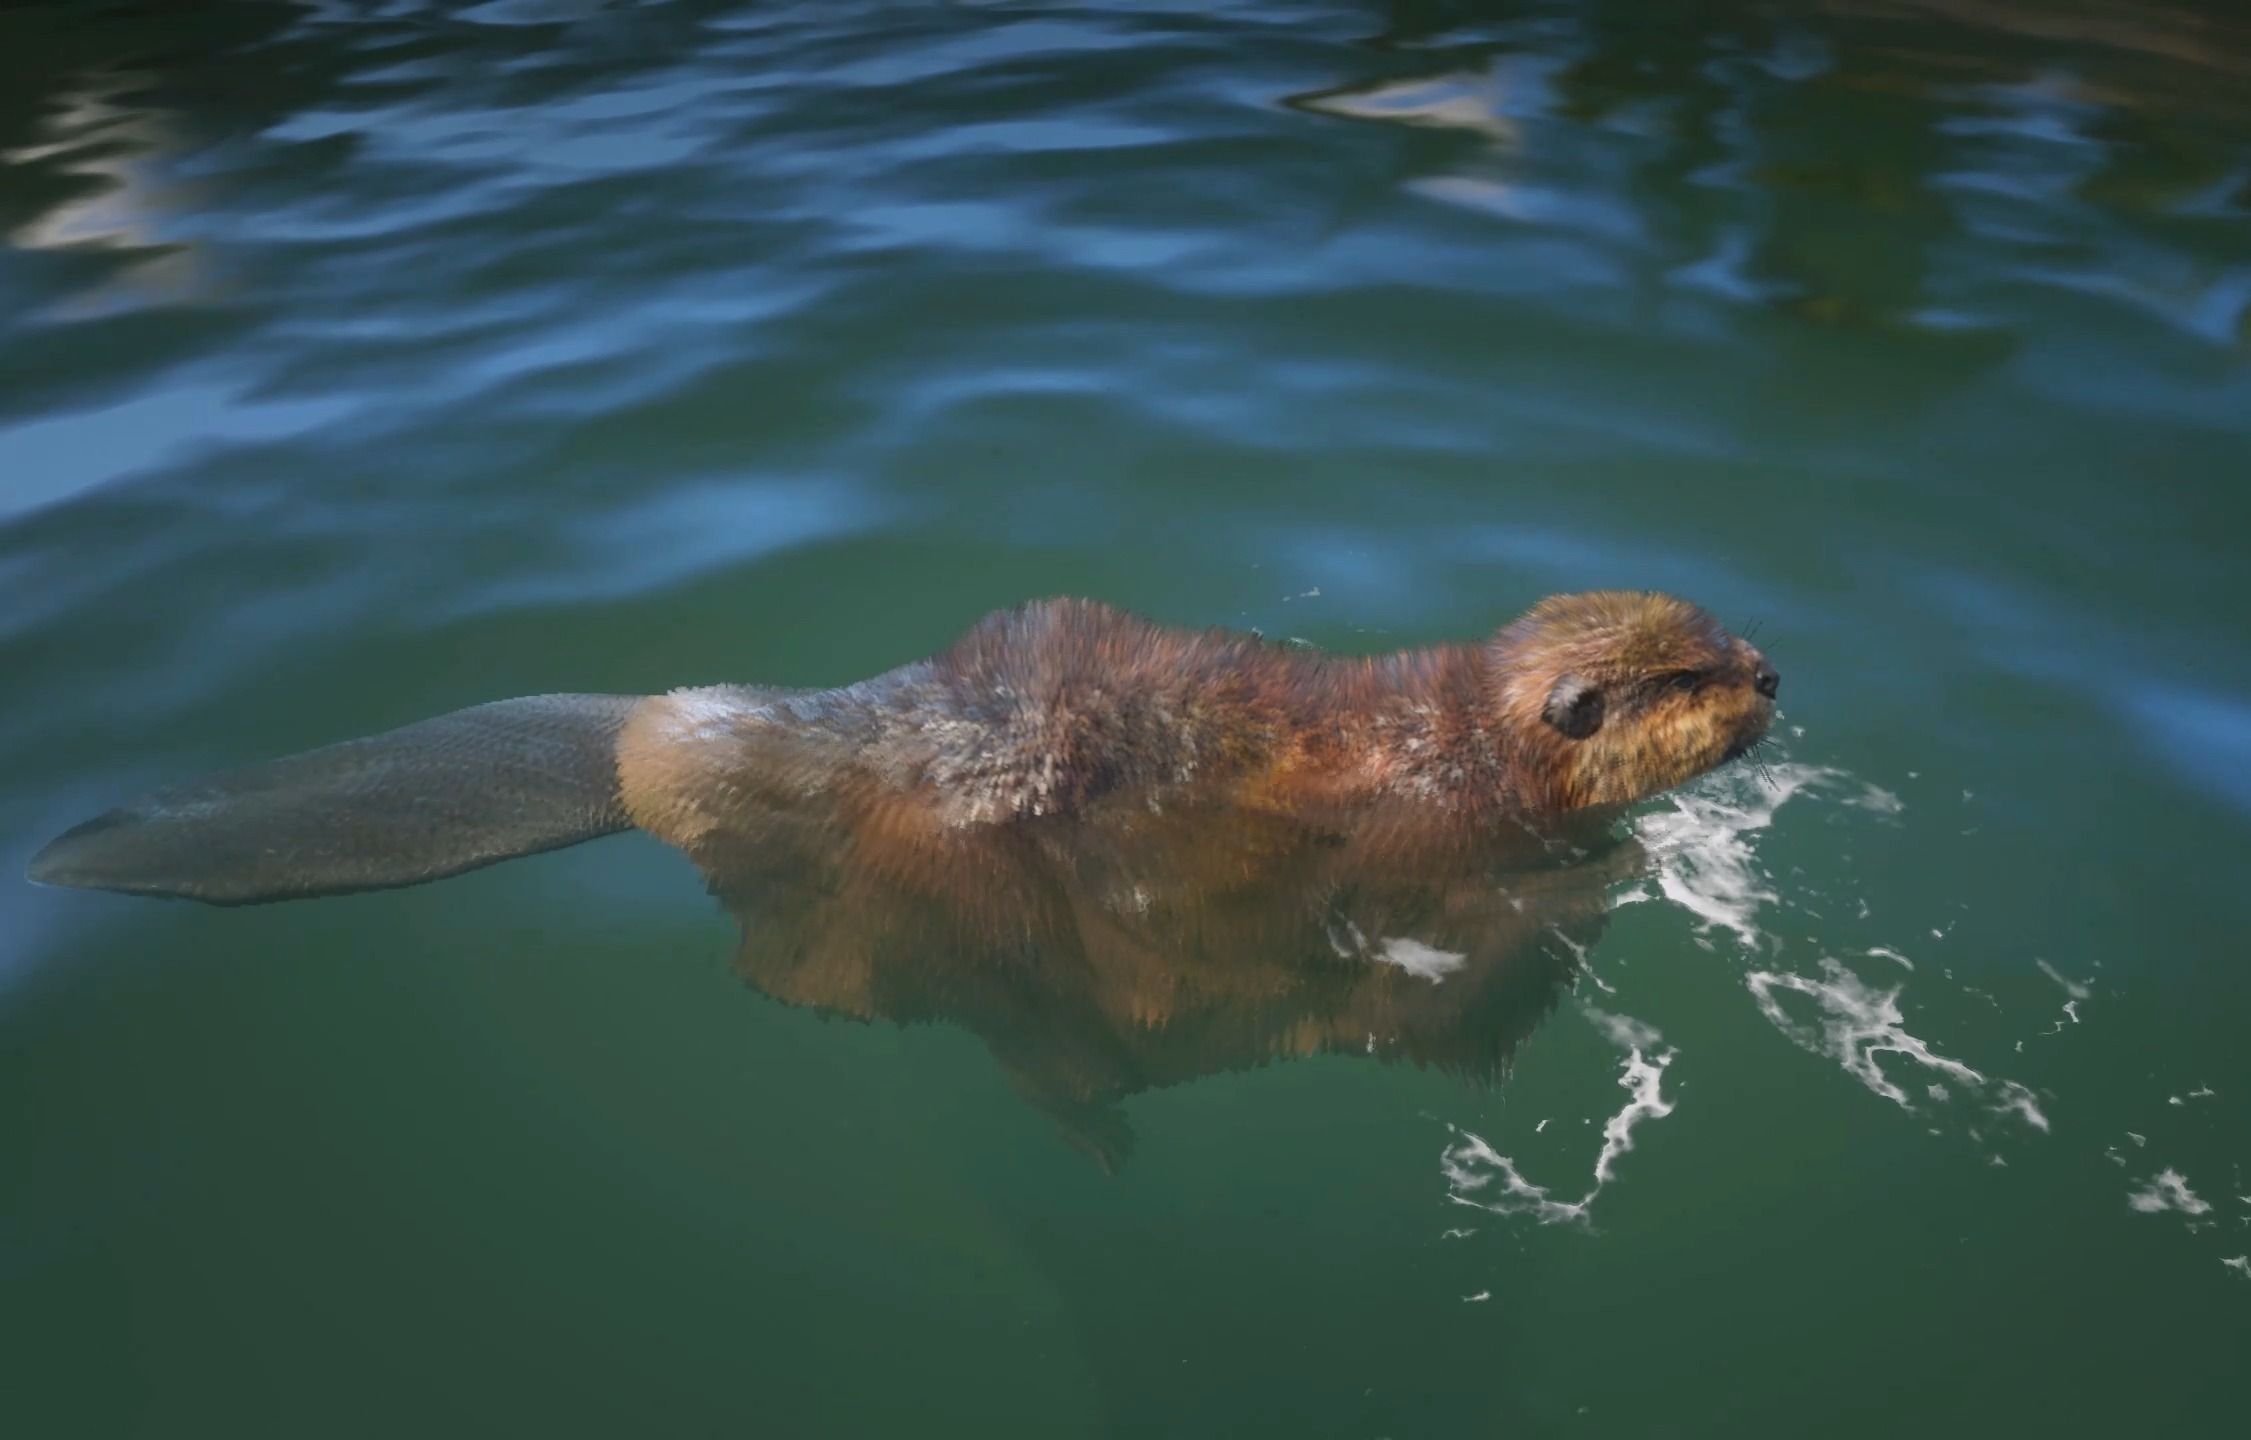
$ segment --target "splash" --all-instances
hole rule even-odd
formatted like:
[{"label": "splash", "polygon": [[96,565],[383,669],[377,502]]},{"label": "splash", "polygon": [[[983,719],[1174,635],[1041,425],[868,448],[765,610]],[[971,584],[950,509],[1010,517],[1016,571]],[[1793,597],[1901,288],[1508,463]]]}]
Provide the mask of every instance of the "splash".
[{"label": "splash", "polygon": [[2210,1203],[2196,1195],[2180,1172],[2167,1168],[2154,1177],[2144,1188],[2129,1194],[2127,1204],[2136,1213],[2154,1214],[2176,1211],[2189,1216],[2203,1215],[2212,1209]]},{"label": "splash", "polygon": [[[1707,777],[1634,822],[1634,832],[1651,859],[1646,878],[1614,899],[1616,905],[1663,899],[1687,912],[1696,944],[1716,957],[1741,954],[1744,987],[1761,1015],[1798,1049],[1840,1068],[1863,1088],[1920,1119],[1933,1135],[1964,1130],[1997,1169],[2010,1164],[1994,1143],[2004,1137],[2051,1134],[2050,1096],[1953,1053],[1910,1030],[1904,993],[1911,984],[1924,1000],[1976,1000],[2007,1018],[2013,1012],[2001,999],[1962,981],[1942,958],[1917,962],[1910,953],[1952,944],[1958,918],[1926,922],[1929,939],[1893,948],[1881,934],[1849,932],[1870,922],[1872,906],[1851,885],[1833,897],[1804,885],[1773,859],[1767,834],[1785,804],[1809,794],[1831,823],[1850,817],[1857,832],[1871,825],[1895,826],[1905,806],[1898,796],[1833,767],[1785,762],[1761,773],[1740,767]],[[2192,1233],[2251,1227],[2251,1213],[2220,1213],[2177,1169],[2146,1169],[2155,1142],[2137,1131],[2089,1157],[2122,1170],[2129,1215],[2172,1215]],[[1571,1202],[1528,1182],[1514,1164],[1469,1136],[1450,1169],[1457,1201],[1554,1220],[1584,1220],[1587,1200]],[[2096,973],[2071,974],[2045,957],[2025,956],[2022,962],[2056,987],[2047,1003],[2036,1001],[2014,1051],[2024,1055],[2029,1037],[2083,1035],[2098,1022]],[[2229,1104],[2216,1087],[2190,1075],[2191,1084],[2162,1095],[2169,1115]],[[2251,1281],[2251,1259],[2213,1252],[2225,1267]],[[1642,1117],[1626,1113],[1617,1123],[1624,1134]],[[2221,1200],[2242,1188],[2240,1175]]]},{"label": "splash", "polygon": [[1434,985],[1442,983],[1446,976],[1461,968],[1466,962],[1466,954],[1441,950],[1410,938],[1389,937],[1371,957],[1380,962],[1395,966]]},{"label": "splash", "polygon": [[[1626,893],[1618,903],[1661,897],[1687,909],[1704,935],[1726,931],[1752,956],[1776,954],[1782,946],[1761,924],[1765,911],[1788,904],[1818,919],[1803,903],[1785,901],[1771,875],[1758,861],[1755,844],[1785,803],[1800,795],[1821,793],[1844,805],[1889,819],[1906,808],[1899,796],[1832,767],[1783,762],[1762,772],[1726,771],[1673,797],[1672,809],[1651,814],[1637,822],[1636,832],[1653,859],[1655,892]],[[1834,1060],[1870,1091],[1913,1111],[1908,1089],[1885,1072],[1885,1059],[1925,1072],[1916,1088],[1936,1102],[1960,1092],[1980,1101],[1986,1110],[2046,1133],[2050,1124],[2032,1090],[2012,1080],[1998,1079],[1939,1051],[1907,1030],[1899,999],[1904,987],[1872,985],[1836,959],[1824,957],[1813,976],[1774,968],[1753,969],[1744,979],[1761,1013],[1800,1049]],[[1858,952],[1915,973],[1914,961],[1895,948],[1874,944]],[[1791,993],[1812,1001],[1816,1013],[1809,1020],[1793,1016],[1783,1001]]]},{"label": "splash", "polygon": [[1677,1055],[1674,1050],[1662,1047],[1662,1037],[1653,1027],[1629,1017],[1611,1015],[1589,1007],[1587,1013],[1612,1041],[1629,1052],[1619,1083],[1629,1091],[1629,1102],[1606,1121],[1603,1134],[1604,1142],[1593,1173],[1594,1184],[1587,1201],[1613,1178],[1616,1160],[1633,1149],[1633,1131],[1638,1124],[1670,1115],[1674,1107],[1660,1092],[1663,1073]]},{"label": "splash", "polygon": [[2038,969],[2062,988],[2073,1003],[2089,998],[2091,991],[2089,986],[2081,982],[2075,981],[2062,974],[2044,959],[2036,959],[2035,963]]},{"label": "splash", "polygon": [[2062,1007],[2061,1016],[2044,1034],[2061,1034],[2066,1024],[2077,1025],[2083,1022],[2078,1008],[2092,993],[2089,985],[2072,979],[2060,972],[2046,960],[2035,958],[2035,965],[2044,974],[2062,988],[2068,997]]},{"label": "splash", "polygon": [[1675,1104],[1662,1094],[1662,1078],[1678,1052],[1664,1044],[1656,1028],[1634,1019],[1589,1007],[1584,1010],[1592,1024],[1625,1052],[1618,1084],[1628,1092],[1627,1102],[1604,1123],[1602,1144],[1587,1191],[1576,1201],[1557,1200],[1548,1188],[1526,1178],[1515,1161],[1472,1132],[1455,1130],[1459,1140],[1443,1149],[1440,1162],[1450,1201],[1504,1215],[1530,1215],[1540,1223],[1586,1222],[1594,1199],[1615,1179],[1618,1160],[1634,1148],[1634,1132],[1641,1124],[1671,1114]]},{"label": "splash", "polygon": [[[1820,979],[1789,972],[1757,970],[1744,978],[1762,1014],[1799,1048],[1833,1060],[1870,1091],[1912,1111],[1909,1094],[1884,1071],[1878,1057],[1894,1056],[1984,1101],[1995,1114],[2012,1115],[2032,1128],[2046,1133],[2050,1124],[2029,1088],[2008,1079],[1991,1079],[1970,1065],[1943,1054],[1906,1030],[1899,1000],[1903,987],[1872,986],[1834,958],[1820,961]],[[1811,999],[1818,1013],[1809,1021],[1792,1016],[1780,997],[1793,993]]]},{"label": "splash", "polygon": [[[1761,910],[1781,900],[1756,863],[1752,841],[1771,824],[1777,811],[1795,795],[1848,781],[1842,770],[1787,762],[1761,772],[1729,771],[1671,797],[1673,809],[1640,816],[1634,831],[1654,861],[1656,896],[1689,910],[1704,931],[1730,930],[1746,948],[1757,950],[1765,937],[1757,921]],[[1619,905],[1654,898],[1644,889],[1620,895]]]},{"label": "splash", "polygon": [[1994,1106],[1998,1113],[2015,1115],[2027,1125],[2045,1134],[2050,1127],[2045,1114],[2041,1111],[2031,1090],[2017,1081],[2001,1080],[1996,1083]]},{"label": "splash", "polygon": [[1510,1157],[1498,1153],[1481,1137],[1469,1131],[1456,1131],[1462,1139],[1441,1151],[1441,1168],[1447,1182],[1449,1200],[1458,1204],[1472,1205],[1502,1215],[1530,1214],[1542,1224],[1585,1220],[1592,1193],[1577,1203],[1558,1202],[1545,1188],[1528,1180]]}]

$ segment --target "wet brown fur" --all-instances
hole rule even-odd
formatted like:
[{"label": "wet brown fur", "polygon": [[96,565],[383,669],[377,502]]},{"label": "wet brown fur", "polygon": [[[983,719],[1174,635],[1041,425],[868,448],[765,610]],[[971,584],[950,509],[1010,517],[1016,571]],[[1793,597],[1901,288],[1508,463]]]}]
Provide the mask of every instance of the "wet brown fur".
[{"label": "wet brown fur", "polygon": [[[941,862],[944,837],[983,826],[1097,820],[1122,810],[1239,809],[1317,821],[1326,813],[1392,805],[1420,823],[1541,823],[1591,808],[1621,805],[1682,783],[1753,745],[1771,722],[1772,702],[1753,685],[1764,657],[1696,607],[1666,595],[1612,591],[1549,598],[1484,643],[1447,645],[1377,657],[1340,659],[1228,632],[1165,629],[1092,600],[1044,600],[989,616],[944,653],[840,690],[792,693],[729,687],[681,691],[641,702],[617,743],[622,797],[635,824],[695,854],[717,838],[806,824],[849,829],[878,873],[886,853],[911,852],[915,870]],[[1563,681],[1600,693],[1603,721],[1591,735],[1572,739],[1542,716]]]}]

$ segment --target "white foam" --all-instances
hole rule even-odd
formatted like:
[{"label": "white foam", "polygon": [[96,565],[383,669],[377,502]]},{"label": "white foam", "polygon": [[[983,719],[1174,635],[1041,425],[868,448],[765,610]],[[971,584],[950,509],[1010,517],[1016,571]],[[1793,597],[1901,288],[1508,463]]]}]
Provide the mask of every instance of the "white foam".
[{"label": "white foam", "polygon": [[[1678,1052],[1662,1045],[1662,1035],[1643,1021],[1586,1007],[1587,1018],[1626,1053],[1618,1082],[1630,1098],[1603,1124],[1603,1141],[1586,1191],[1577,1201],[1557,1201],[1548,1188],[1526,1178],[1516,1163],[1473,1132],[1455,1130],[1459,1140],[1442,1151],[1440,1164],[1447,1182],[1449,1200],[1504,1215],[1529,1214],[1541,1224],[1586,1220],[1593,1201],[1616,1176],[1617,1161],[1634,1148],[1634,1130],[1645,1122],[1671,1114],[1675,1104],[1662,1094],[1662,1076]],[[1534,1129],[1545,1129],[1546,1119]]]},{"label": "white foam", "polygon": [[1632,1017],[1605,1012],[1590,1005],[1583,1008],[1585,1016],[1604,1036],[1621,1049],[1654,1049],[1662,1044],[1662,1036],[1653,1026]]},{"label": "white foam", "polygon": [[[1762,772],[1722,771],[1671,797],[1673,809],[1650,812],[1636,820],[1635,831],[1654,862],[1658,894],[1689,911],[1704,929],[1731,930],[1746,947],[1757,948],[1763,936],[1756,920],[1761,909],[1780,900],[1754,864],[1752,839],[1770,825],[1778,809],[1801,790],[1844,778],[1839,770],[1787,762]],[[1639,893],[1620,896],[1620,904],[1647,897]]]},{"label": "white foam", "polygon": [[[1695,916],[1702,930],[1730,930],[1746,948],[1756,949],[1765,938],[1758,921],[1761,910],[1782,898],[1756,863],[1752,842],[1772,824],[1778,810],[1797,794],[1826,789],[1842,791],[1840,803],[1889,816],[1905,808],[1898,796],[1830,767],[1787,762],[1755,770],[1741,768],[1716,772],[1670,797],[1672,809],[1648,812],[1634,822],[1635,832],[1654,863],[1656,897],[1640,887],[1617,896],[1616,905],[1657,897],[1673,901]],[[1884,956],[1913,968],[1897,951],[1883,951]]]},{"label": "white foam", "polygon": [[[1898,795],[1830,767],[1786,762],[1761,772],[1745,769],[1718,772],[1672,797],[1672,809],[1652,812],[1636,821],[1636,833],[1652,859],[1653,882],[1616,898],[1617,905],[1653,898],[1668,899],[1691,913],[1706,949],[1714,932],[1729,933],[1755,960],[1784,953],[1785,940],[1767,930],[1769,909],[1788,906],[1817,921],[1822,916],[1785,890],[1756,854],[1759,837],[1783,805],[1800,794],[1823,793],[1835,803],[1889,817],[1906,808]],[[1767,964],[1748,973],[1745,982],[1763,1015],[1800,1048],[1835,1061],[1869,1090],[1909,1110],[1962,1093],[1993,1113],[2045,1133],[2051,1126],[2038,1098],[2023,1084],[1989,1075],[1935,1048],[1906,1029],[1900,1001],[1903,986],[1876,986],[1836,959],[1824,957],[1812,975]],[[1896,948],[1875,944],[1857,952],[1915,975],[1916,962]],[[2040,962],[2066,991],[2070,1002],[2055,1028],[2080,1021],[2077,1003],[2088,991]],[[1910,1087],[1891,1077],[1903,1063],[1924,1073]],[[1954,926],[1929,929],[1931,941],[1944,941]],[[1811,1001],[1815,1013],[1805,1016],[1803,1001]]]},{"label": "white foam", "polygon": [[1603,1129],[1604,1144],[1594,1169],[1594,1188],[1588,1200],[1614,1177],[1616,1160],[1633,1149],[1633,1129],[1644,1121],[1663,1118],[1673,1112],[1674,1105],[1663,1096],[1661,1086],[1664,1071],[1676,1054],[1668,1049],[1645,1059],[1643,1050],[1637,1045],[1631,1051],[1619,1083],[1629,1091],[1629,1102],[1609,1118]]},{"label": "white foam", "polygon": [[[1562,947],[1572,955],[1579,971],[1592,974],[1589,959],[1589,946],[1576,940],[1560,926],[1551,924],[1545,928]],[[1521,909],[1520,903],[1516,908]]]},{"label": "white foam", "polygon": [[2221,1262],[2224,1267],[2234,1270],[2243,1276],[2246,1280],[2251,1280],[2251,1254],[2223,1258]]},{"label": "white foam", "polygon": [[2086,984],[2072,980],[2059,972],[2044,959],[2036,959],[2035,965],[2052,980],[2064,989],[2068,997],[2073,1001],[2088,999],[2091,992]]},{"label": "white foam", "polygon": [[[1497,1153],[1480,1135],[1458,1130],[1461,1140],[1441,1152],[1441,1167],[1447,1181],[1449,1201],[1476,1206],[1500,1215],[1529,1214],[1542,1223],[1583,1220],[1590,1196],[1577,1203],[1558,1202],[1542,1187],[1525,1178],[1510,1157]],[[1485,1193],[1497,1180],[1498,1190]]]},{"label": "white foam", "polygon": [[2027,1124],[2044,1133],[2050,1130],[2049,1122],[2039,1107],[2032,1092],[2020,1083],[2005,1079],[1997,1082],[1998,1094],[1995,1106],[1998,1113],[2015,1114]]},{"label": "white foam", "polygon": [[[1826,957],[1820,961],[1820,979],[1791,972],[1754,970],[1744,978],[1761,1012],[1787,1038],[1807,1052],[1833,1060],[1870,1091],[1912,1111],[1908,1093],[1885,1073],[1877,1057],[1894,1055],[1986,1101],[1995,1113],[2013,1115],[2034,1129],[2046,1132],[2050,1125],[2031,1090],[2015,1081],[1990,1078],[1970,1065],[1943,1054],[1906,1029],[1899,1001],[1904,986],[1881,987],[1869,984],[1840,962]],[[1819,1012],[1808,1022],[1792,1016],[1780,997],[1793,993],[1811,999]]]},{"label": "white foam", "polygon": [[2063,989],[2068,997],[2062,1008],[2061,1016],[2043,1035],[2061,1034],[2066,1024],[2075,1025],[2083,1023],[2078,1006],[2092,994],[2089,986],[2062,974],[2044,959],[2036,958],[2034,963],[2040,970]]},{"label": "white foam", "polygon": [[1865,784],[1860,795],[1845,797],[1843,801],[1846,805],[1880,814],[1890,815],[1901,813],[1905,807],[1904,801],[1896,794],[1873,784]]},{"label": "white foam", "polygon": [[1466,963],[1466,953],[1443,951],[1412,938],[1388,937],[1371,958],[1397,967],[1419,978],[1438,984]]},{"label": "white foam", "polygon": [[[1871,986],[1834,959],[1824,958],[1819,965],[1826,979],[1815,979],[1789,972],[1751,971],[1745,979],[1762,1013],[1788,1038],[1805,1050],[1834,1059],[1871,1091],[1906,1107],[1907,1093],[1885,1076],[1875,1059],[1879,1054],[1896,1054],[1966,1085],[1981,1085],[1985,1078],[1972,1067],[1937,1053],[1905,1030],[1898,1000],[1902,987],[1883,989]],[[1776,992],[1795,992],[1813,999],[1823,1012],[1813,1026],[1802,1024],[1787,1014]]]},{"label": "white foam", "polygon": [[2210,1212],[2211,1204],[2196,1195],[2180,1172],[2167,1168],[2154,1177],[2143,1189],[2130,1193],[2128,1200],[2129,1207],[2139,1213],[2160,1213],[2175,1210],[2187,1215],[2198,1215]]}]

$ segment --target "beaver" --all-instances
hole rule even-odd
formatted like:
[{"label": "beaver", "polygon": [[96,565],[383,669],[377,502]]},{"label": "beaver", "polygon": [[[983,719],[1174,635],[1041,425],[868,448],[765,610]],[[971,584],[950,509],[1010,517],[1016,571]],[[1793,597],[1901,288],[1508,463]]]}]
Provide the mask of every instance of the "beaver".
[{"label": "beaver", "polygon": [[1231,632],[1168,629],[1091,599],[1042,599],[987,616],[945,652],[852,685],[811,691],[721,685],[652,696],[548,695],[501,701],[155,792],[69,830],[32,859],[30,878],[45,883],[240,905],[415,884],[636,827],[687,852],[708,874],[750,875],[815,847],[843,845],[864,874],[933,892],[956,886],[980,863],[964,836],[1063,829],[1129,844],[1136,817],[1165,814],[1266,816],[1349,835],[1394,834],[1386,853],[1404,854],[1405,836],[1516,831],[1543,842],[1746,753],[1767,733],[1780,680],[1764,654],[1695,605],[1660,593],[1604,591],[1548,598],[1484,641],[1347,659]]}]

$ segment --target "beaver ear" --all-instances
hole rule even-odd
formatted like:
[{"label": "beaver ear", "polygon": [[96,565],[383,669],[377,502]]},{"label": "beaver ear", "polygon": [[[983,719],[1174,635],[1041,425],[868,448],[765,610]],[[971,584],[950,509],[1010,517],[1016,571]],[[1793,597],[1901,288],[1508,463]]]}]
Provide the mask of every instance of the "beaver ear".
[{"label": "beaver ear", "polygon": [[1605,719],[1605,701],[1601,689],[1573,672],[1558,677],[1551,689],[1542,713],[1543,719],[1559,732],[1572,739],[1584,739],[1596,732]]}]

